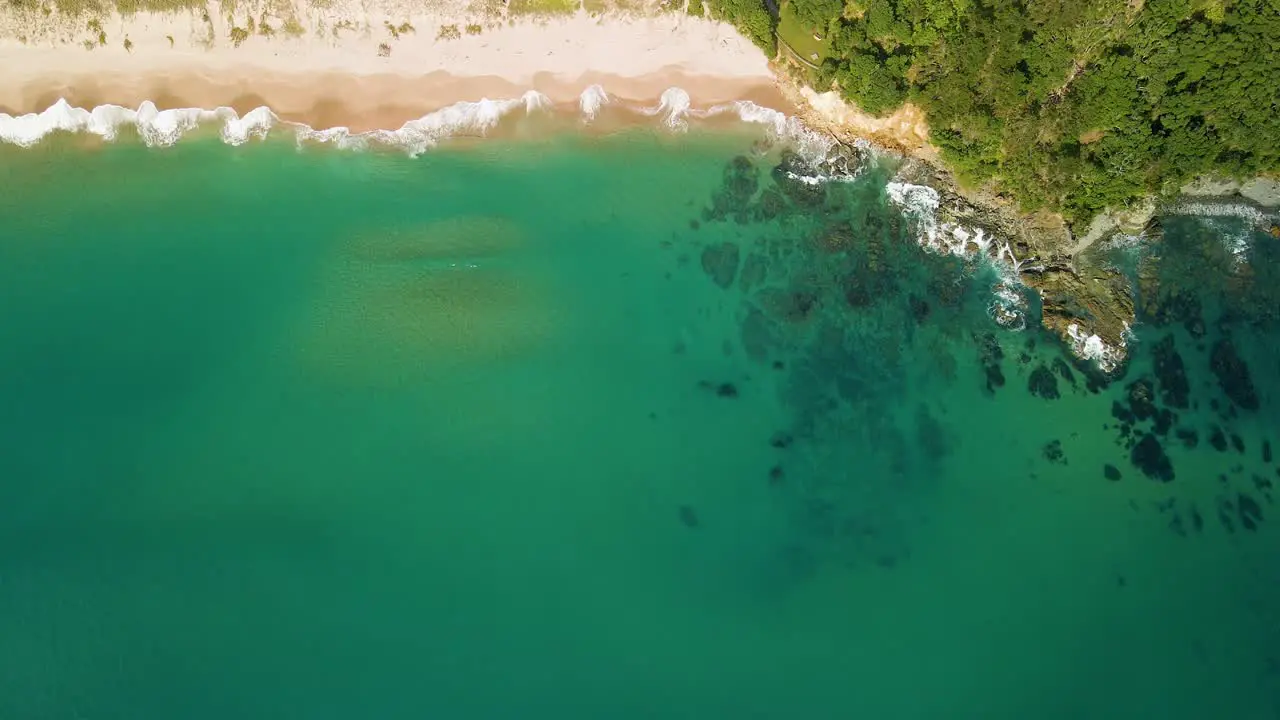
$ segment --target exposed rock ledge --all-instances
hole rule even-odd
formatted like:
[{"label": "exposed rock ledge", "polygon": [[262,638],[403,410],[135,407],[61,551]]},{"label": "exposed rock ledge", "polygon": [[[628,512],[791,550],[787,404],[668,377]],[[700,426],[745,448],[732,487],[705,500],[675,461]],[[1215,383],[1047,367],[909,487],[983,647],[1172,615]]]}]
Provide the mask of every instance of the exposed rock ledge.
[{"label": "exposed rock ledge", "polygon": [[[827,132],[843,142],[864,138],[908,158],[898,175],[901,181],[930,186],[940,191],[939,214],[943,221],[962,221],[1010,243],[1023,284],[1039,293],[1043,307],[1042,324],[1061,338],[1080,357],[1097,362],[1104,371],[1113,370],[1125,362],[1128,333],[1135,320],[1133,290],[1127,277],[1087,251],[1098,241],[1119,233],[1133,235],[1158,233],[1154,219],[1161,208],[1155,198],[1098,215],[1083,236],[1074,236],[1060,215],[1046,212],[1023,213],[1010,198],[982,189],[963,188],[941,161],[939,152],[928,141],[928,129],[922,114],[908,105],[886,118],[874,118],[848,105],[834,92],[818,93],[794,80],[781,83],[783,91],[800,110],[802,119],[813,129]],[[1247,181],[1202,179],[1183,188],[1183,196],[1213,200],[1218,203],[1243,203],[1268,208],[1280,207],[1280,180],[1257,178]],[[1271,228],[1280,237],[1280,228]]]}]

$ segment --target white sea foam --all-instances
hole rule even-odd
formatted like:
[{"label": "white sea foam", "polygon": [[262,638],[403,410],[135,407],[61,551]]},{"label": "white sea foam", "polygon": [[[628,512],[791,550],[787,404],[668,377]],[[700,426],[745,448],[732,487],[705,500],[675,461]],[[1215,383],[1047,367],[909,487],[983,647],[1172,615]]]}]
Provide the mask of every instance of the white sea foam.
[{"label": "white sea foam", "polygon": [[[832,161],[839,156],[840,145],[831,137],[810,129],[798,118],[747,100],[741,100],[715,106],[704,112],[693,111],[697,116],[708,117],[723,114],[734,114],[743,122],[764,126],[772,138],[789,145],[815,169],[813,174],[786,173],[789,178],[806,184],[815,185],[831,181],[848,181],[855,178],[863,165],[859,164],[853,170],[833,166]],[[856,149],[867,152],[871,145],[864,141]]]},{"label": "white sea foam", "polygon": [[1259,207],[1250,203],[1225,201],[1192,201],[1179,202],[1165,209],[1165,215],[1179,215],[1196,217],[1210,229],[1221,236],[1224,246],[1233,256],[1238,264],[1247,262],[1254,229],[1265,229],[1280,218],[1280,211]]},{"label": "white sea foam", "polygon": [[1129,325],[1125,324],[1125,329],[1120,346],[1114,347],[1107,345],[1097,334],[1093,334],[1081,329],[1078,324],[1074,323],[1068,326],[1067,331],[1073,353],[1078,357],[1095,362],[1105,372],[1110,372],[1119,367],[1126,357],[1127,342],[1126,338],[1130,335]]},{"label": "white sea foam", "polygon": [[226,144],[239,145],[253,138],[262,138],[277,126],[293,129],[299,139],[331,143],[350,148],[364,148],[371,142],[402,147],[412,154],[422,152],[449,137],[470,133],[484,133],[497,124],[502,117],[521,108],[530,113],[550,106],[549,98],[532,90],[519,98],[457,103],[405,123],[400,129],[353,133],[344,127],[316,130],[304,124],[284,121],[268,108],[258,107],[241,116],[231,108],[221,107],[210,110],[191,108],[160,110],[150,101],[145,101],[135,111],[116,105],[97,106],[92,111],[72,107],[62,98],[45,111],[16,117],[0,113],[0,140],[25,147],[33,146],[50,133],[59,131],[92,134],[109,141],[115,139],[123,127],[133,127],[147,146],[171,146],[188,133],[205,124],[221,123],[220,134]]},{"label": "white sea foam", "polygon": [[1217,217],[1235,217],[1259,225],[1275,218],[1279,213],[1273,210],[1269,211],[1248,203],[1224,201],[1187,201],[1172,205],[1163,211],[1165,215],[1183,215]]},{"label": "white sea foam", "polygon": [[[549,97],[532,90],[517,98],[459,102],[405,123],[399,128],[356,133],[345,127],[316,128],[282,119],[268,107],[258,107],[241,116],[229,106],[211,109],[187,108],[160,110],[149,100],[136,109],[107,104],[88,110],[72,106],[62,98],[44,111],[14,117],[0,112],[0,141],[27,147],[37,144],[52,132],[88,133],[112,142],[124,128],[133,128],[148,146],[170,146],[191,131],[204,126],[217,126],[225,143],[237,145],[282,129],[292,131],[300,141],[328,143],[347,149],[363,149],[373,145],[399,146],[411,154],[420,153],[453,136],[487,133],[503,118],[523,108],[527,114],[552,107]],[[694,108],[689,94],[678,86],[665,89],[656,106],[640,107],[623,105],[598,84],[585,88],[578,98],[578,109],[585,120],[593,119],[605,105],[617,106],[645,115],[661,118],[662,124],[673,130],[686,130],[690,121],[729,113],[750,124],[764,126],[772,139],[789,145],[818,170],[813,177],[796,177],[803,182],[848,179],[853,174],[824,166],[836,155],[837,145],[831,138],[807,129],[799,119],[749,101],[739,101],[702,109]]]},{"label": "white sea foam", "polygon": [[956,256],[971,262],[985,264],[996,272],[998,279],[991,289],[992,299],[988,306],[988,313],[995,322],[1005,328],[1017,331],[1025,329],[1027,308],[1026,289],[1020,277],[1026,263],[1017,258],[1008,242],[997,243],[982,227],[965,227],[955,223],[940,222],[937,215],[941,198],[935,189],[925,186],[899,182],[889,182],[886,187],[887,196],[915,226],[917,242],[925,251]]},{"label": "white sea foam", "polygon": [[296,128],[299,139],[331,143],[343,148],[362,149],[373,143],[403,148],[412,155],[417,155],[437,145],[448,138],[471,134],[484,134],[498,124],[503,117],[522,108],[528,114],[551,107],[549,97],[535,91],[529,91],[519,98],[500,100],[484,99],[472,102],[459,102],[405,123],[398,130],[378,130],[362,133],[351,133],[348,128],[340,127],[317,131],[303,124],[288,123]]},{"label": "white sea foam", "polygon": [[579,100],[579,105],[582,115],[589,120],[595,118],[601,107],[609,103],[611,99],[602,86],[596,84],[588,87],[581,94]]},{"label": "white sea foam", "polygon": [[661,94],[659,103],[656,107],[644,110],[645,114],[657,116],[661,116],[665,125],[673,129],[682,130],[687,129],[688,124],[687,119],[691,112],[691,98],[685,90],[677,87],[670,87]]}]

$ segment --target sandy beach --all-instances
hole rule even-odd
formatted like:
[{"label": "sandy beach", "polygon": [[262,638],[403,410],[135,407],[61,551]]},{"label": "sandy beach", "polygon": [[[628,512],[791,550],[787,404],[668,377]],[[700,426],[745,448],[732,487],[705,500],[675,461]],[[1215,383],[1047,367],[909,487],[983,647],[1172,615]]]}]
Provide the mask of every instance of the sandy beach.
[{"label": "sandy beach", "polygon": [[15,116],[42,112],[62,98],[71,106],[88,109],[109,104],[135,109],[146,100],[163,109],[231,107],[242,115],[264,105],[284,119],[319,129],[341,126],[356,132],[392,128],[458,101],[515,98],[534,89],[556,103],[577,103],[584,89],[597,84],[616,99],[653,106],[668,87],[683,88],[696,108],[744,98],[776,108],[786,107],[764,55],[729,25],[675,11],[575,13],[549,16],[445,4],[275,4],[210,4],[206,7],[160,14],[62,16],[56,11],[5,9],[0,17],[0,112]]}]

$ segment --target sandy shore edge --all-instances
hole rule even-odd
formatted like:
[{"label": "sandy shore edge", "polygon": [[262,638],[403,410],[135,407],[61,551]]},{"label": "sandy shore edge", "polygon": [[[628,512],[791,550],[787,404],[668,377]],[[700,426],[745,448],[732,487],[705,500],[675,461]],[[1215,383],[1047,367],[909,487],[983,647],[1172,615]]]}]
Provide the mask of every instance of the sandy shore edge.
[{"label": "sandy shore edge", "polygon": [[[91,18],[48,18],[0,13],[0,113],[16,116],[45,111],[60,99],[85,110],[108,104],[133,109],[150,100],[160,109],[232,107],[241,115],[263,105],[283,119],[317,128],[346,127],[355,132],[393,128],[455,103],[518,98],[533,89],[557,105],[576,104],[585,89],[598,85],[615,100],[653,108],[668,88],[683,89],[696,109],[743,99],[786,112],[795,108],[780,92],[766,57],[729,25],[676,12],[639,16],[578,14],[556,18],[476,19],[446,8],[409,8],[336,2],[321,9],[302,4],[287,11],[298,32],[261,34],[264,22],[281,29],[286,19],[248,7],[227,13],[215,2],[204,11]],[[258,33],[230,39],[242,27],[257,27]]]},{"label": "sandy shore edge", "polygon": [[578,107],[584,92],[595,86],[604,90],[612,102],[635,107],[657,107],[666,91],[676,88],[688,94],[691,108],[703,109],[744,99],[785,113],[792,109],[769,78],[725,78],[691,74],[678,66],[634,78],[588,71],[575,79],[545,73],[536,75],[530,82],[521,83],[497,76],[464,76],[441,72],[415,77],[388,74],[360,75],[329,72],[310,74],[268,74],[247,66],[236,72],[182,74],[165,72],[142,75],[102,75],[71,79],[34,80],[0,104],[0,112],[16,116],[44,111],[62,99],[73,107],[88,109],[110,104],[135,109],[148,100],[160,109],[231,107],[241,116],[265,106],[283,120],[305,124],[315,129],[345,127],[354,132],[395,129],[410,121],[458,103],[519,98],[529,91],[537,91],[556,107]]}]

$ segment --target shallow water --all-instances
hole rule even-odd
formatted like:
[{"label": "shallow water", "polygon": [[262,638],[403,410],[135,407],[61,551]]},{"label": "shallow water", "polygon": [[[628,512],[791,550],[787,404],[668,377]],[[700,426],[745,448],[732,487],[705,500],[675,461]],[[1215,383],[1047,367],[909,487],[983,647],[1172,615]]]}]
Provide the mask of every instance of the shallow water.
[{"label": "shallow water", "polygon": [[[336,152],[272,141],[233,148],[195,139],[161,151],[125,141],[96,151],[56,143],[0,154],[0,399],[0,718],[697,717],[808,718],[1272,718],[1280,712],[1280,536],[1272,519],[1280,439],[1275,242],[1246,228],[1176,217],[1163,244],[1111,251],[1145,281],[1131,365],[1108,385],[1038,330],[1004,331],[988,317],[992,272],[918,249],[911,225],[884,196],[885,168],[815,190],[770,173],[778,157],[754,155],[747,133],[629,133],[482,142],[418,157]],[[1168,456],[1172,481],[1149,477],[1130,457],[1146,431]],[[1229,362],[1225,338],[1248,369],[1256,408],[1234,372],[1234,403],[1210,367]],[[1234,232],[1250,239],[1249,263],[1239,265],[1221,238]],[[1188,388],[1182,405],[1165,336],[1180,356]]]}]

